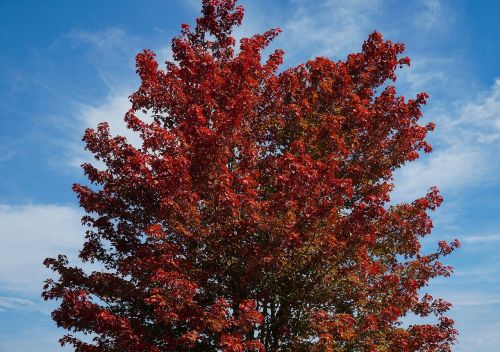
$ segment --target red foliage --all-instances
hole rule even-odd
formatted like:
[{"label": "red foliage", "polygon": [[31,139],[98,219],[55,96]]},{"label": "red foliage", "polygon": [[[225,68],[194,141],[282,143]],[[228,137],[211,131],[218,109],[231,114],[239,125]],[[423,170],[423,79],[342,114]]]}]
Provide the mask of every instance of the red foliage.
[{"label": "red foliage", "polygon": [[[105,122],[85,133],[86,148],[107,166],[102,171],[87,163],[82,167],[94,187],[77,184],[73,187],[86,213],[82,222],[89,227],[80,257],[84,261],[102,263],[102,269],[89,274],[78,267],[70,267],[64,255],[44,262],[61,276],[58,281],[48,280],[42,297],[62,302],[52,315],[59,326],[78,334],[65,336],[60,342],[74,345],[77,351],[228,351],[449,351],[457,333],[451,320],[443,316],[451,305],[418,292],[434,277],[450,275],[451,268],[438,262],[460,244],[440,242],[436,253],[422,255],[420,240],[431,232],[432,222],[427,213],[443,201],[436,189],[412,203],[388,206],[394,170],[432,149],[424,137],[435,125],[418,125],[426,93],[409,100],[396,95],[395,87],[383,84],[396,78],[395,69],[410,62],[403,54],[404,45],[384,40],[378,32],[371,34],[360,52],[336,63],[323,56],[278,73],[284,52],[277,50],[264,62],[260,53],[280,31],[276,29],[242,40],[237,54],[231,30],[242,22],[243,10],[232,0],[204,0],[202,14],[193,29],[183,24],[181,35],[172,40],[174,59],[162,71],[149,49],[137,55],[137,71],[143,83],[131,97],[132,107],[125,118],[129,128],[139,133],[144,144],[136,149],[122,137],[112,137]],[[409,313],[440,318],[438,323],[403,327],[400,319]],[[154,123],[145,123],[135,115],[139,110],[154,116]],[[94,340],[80,341],[78,333],[89,334]]]}]

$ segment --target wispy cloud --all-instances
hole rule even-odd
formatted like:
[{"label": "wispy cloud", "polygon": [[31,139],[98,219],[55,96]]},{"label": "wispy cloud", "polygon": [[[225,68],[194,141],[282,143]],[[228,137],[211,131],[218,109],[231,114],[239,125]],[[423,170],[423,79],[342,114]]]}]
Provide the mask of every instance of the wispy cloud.
[{"label": "wispy cloud", "polygon": [[[450,84],[457,86],[456,78],[451,75],[446,71],[450,67],[457,64],[452,57],[426,56],[421,54],[419,55],[411,55],[411,66],[398,71],[398,78],[397,82],[398,88],[403,91],[405,95],[414,96],[420,92],[429,90],[441,92],[443,90],[448,89]],[[435,102],[431,94],[431,105]]]},{"label": "wispy cloud", "polygon": [[184,0],[179,2],[187,5],[194,11],[199,12],[201,9],[201,1],[199,0]]},{"label": "wispy cloud", "polygon": [[500,142],[500,79],[497,78],[490,89],[480,93],[478,97],[474,100],[465,104],[460,112],[458,119],[449,119],[452,128],[463,126],[467,126],[467,138],[472,141],[483,144]]},{"label": "wispy cloud", "polygon": [[52,328],[52,324],[43,325],[33,319],[27,319],[26,323],[21,326],[23,327],[13,334],[7,332],[3,334],[0,334],[0,352],[30,352],[34,351],[41,352],[70,352],[75,350],[69,346],[61,347],[57,340],[64,334],[65,331]]},{"label": "wispy cloud", "polygon": [[500,294],[489,293],[478,291],[458,290],[460,291],[455,291],[446,293],[442,293],[439,295],[445,297],[451,301],[455,307],[461,307],[482,306],[495,305],[500,304]]},{"label": "wispy cloud", "polygon": [[28,308],[28,309],[34,306],[35,304],[30,300],[22,298],[16,297],[4,297],[0,296],[0,313],[1,311],[12,310],[24,310]]},{"label": "wispy cloud", "polygon": [[470,149],[456,144],[445,149],[436,151],[433,155],[414,163],[403,167],[396,175],[396,188],[393,194],[393,200],[397,202],[402,201],[411,201],[418,197],[425,195],[430,187],[435,186],[446,192],[470,185],[471,183],[487,174],[487,161],[479,149]]},{"label": "wispy cloud", "polygon": [[424,29],[429,30],[439,24],[443,19],[444,14],[443,9],[444,7],[441,0],[424,0],[421,4],[421,9],[416,15],[414,19],[414,23],[416,27]]},{"label": "wispy cloud", "polygon": [[[458,323],[459,335],[459,343],[453,349],[453,351],[458,352],[485,351],[497,351],[498,347],[498,331],[500,331],[500,324],[491,316],[491,312],[489,318],[485,319],[485,315],[480,316],[476,312],[474,323],[470,323],[464,328],[460,322]],[[475,326],[472,325],[476,322]],[[469,315],[468,319],[470,319]]]},{"label": "wispy cloud", "polygon": [[[438,123],[438,129],[433,136],[437,146],[436,151],[429,156],[405,167],[397,173],[395,199],[408,201],[417,196],[424,194],[429,187],[436,185],[444,191],[450,192],[479,185],[488,182],[499,182],[496,176],[500,165],[491,160],[498,160],[500,133],[500,80],[497,79],[491,88],[486,90],[470,101],[460,104],[450,111],[435,112]],[[448,103],[447,108],[453,107],[453,103]]]},{"label": "wispy cloud", "polygon": [[[58,165],[63,164],[78,168],[84,162],[95,162],[91,155],[85,151],[81,139],[86,128],[95,128],[101,122],[107,122],[113,135],[125,136],[129,142],[136,146],[140,146],[140,137],[128,129],[124,121],[124,114],[132,107],[128,97],[138,88],[138,80],[134,67],[134,58],[139,50],[139,38],[123,29],[113,27],[100,31],[74,30],[65,35],[76,45],[82,46],[89,64],[98,74],[100,81],[95,85],[104,84],[104,94],[96,98],[94,90],[69,100],[64,116],[52,116],[53,125],[62,132],[62,137],[54,142],[62,148],[64,156],[58,155],[50,162]],[[172,58],[171,46],[162,44],[153,49],[157,54],[158,61],[161,63]]]},{"label": "wispy cloud", "polygon": [[289,20],[285,23],[283,36],[286,52],[292,56],[301,53],[312,55],[334,56],[344,55],[348,52],[358,50],[368,34],[374,30],[374,18],[380,12],[381,0],[336,0],[318,1],[292,0],[291,4],[294,10]]},{"label": "wispy cloud", "polygon": [[481,351],[496,351],[498,344],[498,336],[497,332],[500,328],[498,317],[500,313],[500,294],[489,289],[475,282],[473,287],[470,283],[462,282],[463,286],[459,286],[450,292],[448,283],[448,291],[432,292],[430,293],[436,297],[441,297],[453,304],[453,307],[450,312],[450,317],[454,319],[459,332],[458,343],[452,350],[458,352]]},{"label": "wispy cloud", "polygon": [[472,244],[480,244],[496,242],[500,242],[500,234],[494,234],[490,235],[482,235],[462,237],[461,242]]},{"label": "wispy cloud", "polygon": [[[42,282],[49,274],[42,264],[43,260],[47,257],[56,255],[62,252],[75,256],[83,238],[83,232],[80,222],[81,212],[75,208],[57,205],[38,205],[13,206],[9,205],[0,205],[0,227],[2,234],[2,246],[0,246],[0,288],[5,292],[14,292],[25,297],[39,296],[42,286]],[[7,300],[3,299],[3,306],[22,303],[22,301],[13,299]]]},{"label": "wispy cloud", "polygon": [[5,145],[0,145],[0,163],[7,161],[13,158],[16,154],[16,150],[13,145],[14,144],[7,145],[9,144],[3,144]]},{"label": "wispy cloud", "polygon": [[94,161],[91,155],[87,152],[83,150],[83,145],[80,141],[84,131],[87,128],[96,128],[100,122],[108,122],[112,135],[118,135],[125,136],[129,142],[136,146],[140,146],[140,137],[135,133],[128,129],[124,121],[124,114],[132,107],[127,97],[134,91],[130,88],[129,90],[125,90],[111,91],[100,104],[92,104],[76,103],[74,110],[74,123],[68,128],[67,138],[64,142],[67,151],[66,160],[70,166],[78,167],[84,162]]},{"label": "wispy cloud", "polygon": [[84,44],[93,46],[99,51],[104,54],[110,54],[114,55],[120,52],[127,52],[131,44],[131,40],[136,40],[137,38],[130,35],[122,28],[111,27],[102,31],[75,30],[70,31],[66,36],[71,39]]}]

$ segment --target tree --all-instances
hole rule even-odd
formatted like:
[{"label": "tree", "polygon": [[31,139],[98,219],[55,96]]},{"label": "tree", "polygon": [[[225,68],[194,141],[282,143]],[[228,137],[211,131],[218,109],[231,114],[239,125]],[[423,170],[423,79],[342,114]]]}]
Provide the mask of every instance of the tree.
[{"label": "tree", "polygon": [[[424,92],[409,101],[397,95],[394,87],[385,83],[396,78],[395,69],[410,63],[401,44],[385,40],[376,32],[370,35],[359,53],[349,55],[345,61],[335,62],[323,56],[279,72],[284,52],[277,50],[263,62],[260,52],[281,32],[278,28],[242,40],[236,53],[232,29],[243,21],[243,9],[232,0],[203,0],[202,14],[194,28],[183,24],[181,35],[172,40],[173,60],[161,71],[152,51],[146,50],[137,55],[137,71],[141,80],[140,88],[130,97],[132,106],[124,118],[129,128],[142,137],[142,147],[131,146],[123,136],[111,136],[106,122],[85,132],[86,148],[106,166],[101,170],[87,163],[82,166],[91,184],[73,186],[86,215],[81,219],[88,228],[80,257],[83,262],[98,262],[102,268],[89,273],[77,266],[70,266],[64,255],[44,261],[60,278],[47,280],[42,297],[61,301],[52,315],[57,324],[73,333],[62,338],[60,343],[73,345],[78,352],[105,351],[449,351],[457,335],[452,320],[444,315],[450,304],[420,292],[432,278],[450,275],[452,269],[438,261],[460,244],[440,242],[436,253],[422,254],[420,239],[431,233],[432,223],[428,214],[443,202],[436,188],[410,204],[389,205],[394,170],[432,148],[424,139],[434,124],[418,125],[427,96]],[[408,314],[436,317],[435,323],[403,325],[401,319]],[[150,124],[136,116],[141,111],[154,117]]]}]

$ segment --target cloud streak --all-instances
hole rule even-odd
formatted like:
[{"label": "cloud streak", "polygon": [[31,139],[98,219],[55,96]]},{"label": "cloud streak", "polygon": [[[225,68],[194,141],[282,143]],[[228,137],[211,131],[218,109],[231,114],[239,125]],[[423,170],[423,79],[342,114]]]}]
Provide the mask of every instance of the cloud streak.
[{"label": "cloud streak", "polygon": [[500,234],[492,234],[492,235],[472,236],[465,237],[461,239],[461,242],[465,243],[474,244],[486,244],[496,242],[500,242]]},{"label": "cloud streak", "polygon": [[317,56],[336,56],[343,55],[351,51],[358,51],[361,44],[374,29],[373,25],[381,6],[381,0],[338,0],[316,1],[295,0],[291,1],[294,11],[284,26],[283,40],[287,54],[292,56],[301,54]]},{"label": "cloud streak", "polygon": [[[446,192],[461,190],[489,182],[499,182],[496,177],[500,164],[491,161],[498,159],[500,136],[500,79],[496,79],[492,87],[482,92],[473,100],[462,104],[450,112],[445,111],[437,112],[438,128],[433,137],[437,146],[436,151],[430,155],[401,169],[396,176],[396,188],[394,199],[398,201],[407,201],[424,194],[428,188],[435,185]],[[448,103],[448,107],[454,105]]]},{"label": "cloud streak", "polygon": [[414,23],[416,27],[421,28],[427,31],[439,24],[443,18],[443,5],[440,0],[423,0],[421,6],[423,7],[416,15],[414,19]]},{"label": "cloud streak", "polygon": [[[5,292],[14,292],[25,297],[39,296],[43,280],[49,276],[49,272],[42,265],[43,260],[47,257],[56,255],[60,253],[65,253],[75,257],[83,239],[80,223],[81,212],[71,207],[56,205],[45,205],[37,204],[20,206],[0,205],[0,227],[2,231],[2,246],[0,246],[0,288]],[[4,297],[0,306],[6,307],[26,304],[28,302]]]},{"label": "cloud streak", "polygon": [[22,298],[16,297],[4,297],[0,296],[0,313],[1,311],[12,310],[25,310],[26,308],[30,308],[34,306],[34,303],[30,300]]}]

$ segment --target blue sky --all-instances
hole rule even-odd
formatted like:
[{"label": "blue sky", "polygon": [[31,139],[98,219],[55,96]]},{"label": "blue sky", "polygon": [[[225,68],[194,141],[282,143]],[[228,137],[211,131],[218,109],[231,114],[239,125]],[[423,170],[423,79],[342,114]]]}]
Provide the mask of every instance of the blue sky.
[{"label": "blue sky", "polygon": [[[41,265],[43,258],[61,253],[77,254],[83,232],[79,225],[80,211],[70,188],[73,182],[84,181],[78,165],[91,157],[82,150],[81,137],[84,129],[108,120],[114,133],[129,135],[122,122],[123,113],[129,108],[127,96],[136,89],[138,82],[134,70],[134,55],[143,48],[151,48],[164,60],[170,56],[170,38],[178,33],[180,23],[192,23],[200,8],[196,0],[102,1],[68,1],[0,0],[0,301],[0,352],[58,351],[57,339],[62,334],[49,319],[52,306],[40,300],[41,281],[49,274]],[[500,201],[500,20],[500,1],[425,0],[419,1],[373,0],[281,0],[277,1],[241,0],[247,13],[244,25],[236,33],[239,38],[273,27],[281,27],[284,32],[272,46],[286,50],[285,67],[319,55],[341,60],[350,52],[359,50],[364,39],[376,28],[388,39],[405,42],[413,65],[400,71],[397,86],[401,94],[410,97],[421,91],[428,91],[431,97],[425,111],[425,120],[436,121],[437,129],[430,138],[436,150],[430,155],[399,170],[393,201],[409,201],[425,193],[430,186],[437,185],[445,195],[445,204],[434,216],[436,227],[433,235],[424,240],[425,246],[434,246],[438,240],[459,237],[463,246],[445,261],[455,266],[455,274],[451,279],[437,280],[428,288],[430,292],[454,302],[450,315],[456,320],[460,335],[455,351],[498,351],[500,324]]]}]

